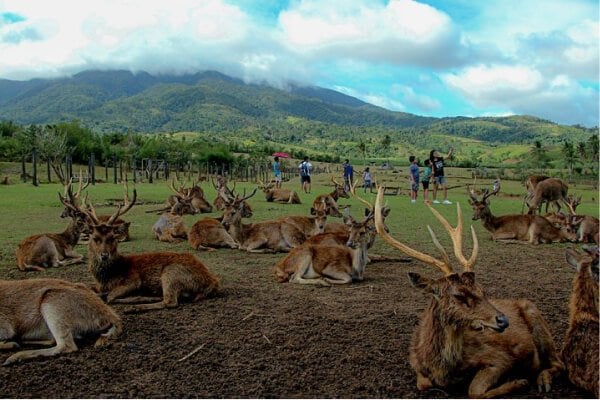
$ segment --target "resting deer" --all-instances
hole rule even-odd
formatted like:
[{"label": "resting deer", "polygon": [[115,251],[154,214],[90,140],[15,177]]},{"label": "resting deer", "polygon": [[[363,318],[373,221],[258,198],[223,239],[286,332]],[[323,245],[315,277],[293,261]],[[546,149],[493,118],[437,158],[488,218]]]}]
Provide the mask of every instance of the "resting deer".
[{"label": "resting deer", "polygon": [[188,202],[190,203],[192,212],[189,214],[202,213],[208,213],[212,212],[212,206],[205,198],[204,192],[195,180],[190,188],[185,188],[184,184],[180,185],[179,188],[175,188],[173,179],[169,187],[175,194],[170,196],[167,200],[168,208],[174,207],[176,200]]},{"label": "resting deer", "polygon": [[379,188],[375,208],[375,224],[378,232],[384,241],[415,259],[440,269],[445,276],[434,280],[413,272],[408,273],[410,284],[432,298],[422,314],[419,324],[413,334],[409,354],[410,363],[417,375],[417,389],[427,390],[436,386],[444,388],[472,376],[468,389],[469,396],[475,398],[501,397],[528,385],[527,379],[519,379],[502,382],[508,374],[524,370],[536,373],[538,389],[548,392],[551,387],[552,379],[558,375],[564,367],[556,352],[553,340],[548,325],[535,305],[527,299],[488,299],[483,289],[475,280],[473,269],[477,259],[479,247],[475,231],[471,225],[473,244],[472,254],[468,260],[463,253],[462,246],[463,221],[460,204],[457,204],[457,225],[454,229],[441,214],[427,203],[428,207],[449,234],[453,244],[455,256],[464,270],[461,274],[454,272],[448,256],[430,227],[428,228],[435,246],[441,254],[441,259],[417,251],[395,239],[386,231],[383,224],[382,207],[384,188]]},{"label": "resting deer", "polygon": [[541,209],[542,202],[546,202],[546,214],[548,211],[548,206],[550,202],[553,202],[558,211],[560,211],[560,201],[567,202],[568,185],[563,180],[556,178],[549,178],[540,182],[536,185],[531,199],[531,203],[527,202],[529,209],[528,214],[535,214],[537,209]]},{"label": "resting deer", "polygon": [[565,364],[569,379],[573,384],[594,394],[595,398],[599,398],[599,367],[600,363],[599,354],[599,287],[598,246],[588,247],[584,246],[584,250],[590,255],[591,259],[570,249],[566,249],[566,261],[575,268],[577,272],[573,281],[573,285],[569,308],[569,324],[562,352],[562,358]]},{"label": "resting deer", "polygon": [[508,240],[527,241],[532,244],[572,241],[576,241],[576,236],[565,227],[557,228],[543,216],[526,214],[506,215],[497,217],[493,215],[489,207],[489,197],[496,194],[500,189],[499,181],[494,190],[490,193],[486,188],[483,192],[483,196],[480,201],[473,191],[469,191],[469,202],[473,209],[473,215],[472,220],[476,220],[481,219],[483,225],[492,235],[492,240]]},{"label": "resting deer", "polygon": [[570,231],[576,234],[578,242],[600,244],[599,225],[599,219],[593,216],[585,215],[576,215],[576,208],[580,203],[581,197],[575,198],[568,197],[565,203],[569,209],[570,215],[565,217],[566,221],[565,224]]},{"label": "resting deer", "polygon": [[562,358],[566,366],[570,381],[575,385],[592,393],[598,399],[598,365],[600,365],[598,335],[598,246],[584,247],[585,250],[591,258],[583,256],[572,250],[568,249],[566,253],[567,262],[575,268],[577,272],[573,281],[573,287],[569,304],[569,326],[562,351]]},{"label": "resting deer", "polygon": [[317,209],[321,207],[322,203],[326,205],[326,210],[329,215],[336,217],[341,217],[343,216],[339,209],[337,204],[337,200],[341,197],[346,198],[350,198],[350,196],[346,190],[345,185],[338,183],[332,176],[331,180],[334,185],[334,189],[331,193],[327,194],[320,195],[316,197],[313,203],[313,209]]},{"label": "resting deer", "polygon": [[368,258],[367,253],[369,237],[368,222],[374,218],[372,212],[360,223],[353,223],[345,246],[334,245],[330,246],[324,245],[306,245],[294,249],[274,266],[275,279],[280,283],[284,282],[328,286],[332,284],[348,284],[354,281],[362,281]]},{"label": "resting deer", "polygon": [[165,242],[177,242],[187,239],[187,232],[182,215],[188,213],[191,208],[191,204],[187,203],[181,203],[177,199],[170,212],[162,214],[158,221],[154,224],[152,228],[155,239]]},{"label": "resting deer", "polygon": [[300,198],[296,192],[292,190],[286,189],[281,189],[275,188],[273,183],[266,184],[260,182],[259,188],[262,190],[265,196],[265,200],[268,202],[274,202],[294,204],[301,204]]},{"label": "resting deer", "polygon": [[[73,213],[71,221],[65,230],[61,233],[47,233],[30,236],[21,241],[16,250],[16,260],[18,268],[22,271],[42,271],[49,267],[65,266],[83,262],[84,257],[76,252],[74,248],[86,226],[84,214],[79,213]],[[68,192],[72,200],[68,200],[59,195],[60,201],[64,204],[68,204],[74,199],[69,187]]]},{"label": "resting deer", "polygon": [[285,224],[291,224],[298,228],[304,235],[307,238],[324,232],[327,219],[327,213],[325,205],[325,198],[319,208],[311,208],[311,216],[286,216],[280,218],[277,220]]},{"label": "resting deer", "polygon": [[120,216],[130,210],[135,203],[137,196],[136,190],[133,189],[133,199],[130,203],[127,197],[107,222],[100,222],[91,203],[85,211],[78,210],[86,214],[92,233],[88,246],[88,268],[96,281],[98,292],[105,296],[108,303],[143,303],[129,309],[133,312],[176,307],[181,297],[197,301],[219,290],[219,281],[198,258],[190,254],[169,252],[149,252],[127,255],[123,255],[118,252],[116,236],[119,232],[120,226],[112,223]]},{"label": "resting deer", "polygon": [[75,339],[83,335],[92,334],[99,334],[94,347],[102,347],[117,339],[122,331],[121,319],[109,306],[105,305],[99,297],[83,284],[78,284],[56,279],[30,279],[9,281],[0,280],[0,349],[5,350],[17,349],[22,344],[37,344],[54,345],[54,347],[40,349],[19,351],[4,361],[5,366],[21,361],[38,357],[48,357],[64,353],[74,352],[78,350]]},{"label": "resting deer", "polygon": [[304,233],[294,225],[280,221],[266,221],[250,224],[243,224],[242,221],[243,202],[254,195],[257,189],[255,189],[251,194],[242,198],[237,198],[226,207],[221,222],[231,236],[238,244],[240,249],[249,252],[286,252],[302,244],[306,237]]},{"label": "resting deer", "polygon": [[212,251],[218,248],[226,247],[228,248],[237,249],[239,246],[218,219],[212,218],[204,218],[204,219],[197,221],[191,228],[188,233],[188,242],[193,249],[200,251]]}]

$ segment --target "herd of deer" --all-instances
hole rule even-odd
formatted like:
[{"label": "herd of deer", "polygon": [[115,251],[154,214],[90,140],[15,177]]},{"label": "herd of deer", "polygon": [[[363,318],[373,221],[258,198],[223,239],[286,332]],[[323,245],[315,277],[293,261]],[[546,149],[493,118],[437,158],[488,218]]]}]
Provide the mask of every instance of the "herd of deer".
[{"label": "herd of deer", "polygon": [[[168,242],[187,239],[193,250],[209,250],[224,247],[251,252],[287,252],[273,268],[276,281],[316,285],[346,284],[363,280],[366,265],[377,257],[368,253],[377,237],[414,259],[440,269],[444,276],[432,279],[413,272],[408,273],[410,284],[430,297],[430,302],[422,314],[409,349],[410,364],[416,372],[418,390],[448,386],[471,376],[468,391],[470,397],[500,397],[528,385],[527,379],[515,379],[515,370],[535,373],[539,391],[549,391],[553,379],[565,369],[572,383],[598,396],[598,219],[594,230],[583,225],[587,217],[575,215],[578,199],[568,199],[564,182],[551,178],[530,182],[532,189],[525,199],[529,207],[529,214],[494,217],[491,212],[489,198],[500,191],[499,180],[491,192],[484,189],[480,200],[474,189],[468,192],[474,220],[480,219],[494,240],[519,240],[537,244],[564,240],[595,241],[597,246],[584,246],[586,256],[567,249],[566,261],[576,269],[570,304],[569,327],[561,354],[557,352],[548,325],[535,305],[528,300],[488,299],[473,272],[479,250],[477,235],[471,226],[473,249],[469,259],[462,253],[463,223],[461,208],[457,203],[457,226],[453,227],[431,205],[427,206],[450,235],[456,257],[464,272],[455,272],[448,256],[432,229],[427,227],[440,258],[420,252],[393,238],[384,222],[391,210],[382,204],[385,188],[379,188],[375,205],[359,197],[351,186],[350,194],[332,178],[335,190],[314,200],[310,216],[287,216],[274,220],[245,224],[241,219],[253,216],[248,201],[258,190],[246,195],[236,194],[221,177],[214,184],[218,196],[211,205],[205,198],[203,190],[195,184],[190,188],[170,186],[175,193],[159,211],[162,216],[152,228],[156,239]],[[122,331],[121,319],[107,304],[130,303],[127,313],[174,307],[182,300],[198,301],[219,291],[220,282],[194,254],[169,252],[148,252],[126,255],[118,253],[118,242],[128,238],[129,224],[120,218],[133,207],[137,198],[136,188],[130,200],[126,183],[124,201],[111,216],[98,216],[87,196],[82,200],[82,182],[74,193],[70,182],[65,182],[65,191],[59,198],[64,207],[63,216],[72,220],[63,233],[34,235],[23,240],[17,248],[17,265],[22,270],[38,270],[80,262],[85,258],[72,249],[84,233],[88,238],[87,266],[96,283],[91,289],[84,285],[55,279],[32,279],[0,282],[0,349],[16,349],[21,344],[46,344],[54,347],[16,352],[3,365],[32,358],[76,351],[75,339],[80,335],[94,333],[100,335],[95,346],[103,346],[117,339]],[[338,209],[337,200],[351,195],[366,206],[366,216],[360,222]],[[260,184],[267,201],[300,203],[296,193]],[[223,212],[221,218],[205,218],[198,221],[187,231],[181,215],[212,211],[213,207]],[[554,202],[560,210],[559,200],[567,204],[571,214],[535,215],[542,202]],[[326,222],[329,215],[343,217],[343,223]],[[589,217],[588,225],[593,226],[593,217]]]}]

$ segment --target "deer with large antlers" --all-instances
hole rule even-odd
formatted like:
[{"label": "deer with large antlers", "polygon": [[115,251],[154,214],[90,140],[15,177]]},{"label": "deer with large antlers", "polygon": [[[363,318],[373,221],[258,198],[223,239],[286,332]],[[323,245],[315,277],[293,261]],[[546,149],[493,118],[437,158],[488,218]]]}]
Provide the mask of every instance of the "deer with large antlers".
[{"label": "deer with large antlers", "polygon": [[573,384],[594,394],[597,399],[599,395],[599,376],[598,368],[600,364],[599,347],[599,283],[598,246],[584,247],[587,256],[581,255],[570,249],[566,249],[566,260],[577,272],[574,278],[571,297],[569,305],[569,326],[566,334],[565,341],[562,351],[562,358],[565,363],[569,379]]},{"label": "deer with large antlers", "polygon": [[259,183],[259,187],[263,192],[265,196],[265,200],[268,202],[273,202],[293,204],[302,204],[299,196],[294,190],[275,188],[274,183],[264,184],[261,180]]},{"label": "deer with large antlers", "polygon": [[55,345],[48,348],[20,351],[10,356],[3,365],[8,365],[25,360],[40,357],[48,357],[64,353],[76,352],[78,348],[75,339],[83,335],[94,334],[99,335],[94,347],[102,347],[117,339],[122,331],[121,318],[94,293],[84,285],[56,279],[29,279],[12,281],[0,280],[0,350],[18,349],[20,344]]},{"label": "deer with large antlers", "polygon": [[576,207],[581,203],[581,196],[577,198],[568,196],[564,204],[568,207],[570,215],[567,216],[561,215],[562,223],[567,226],[568,230],[576,234],[577,240],[579,242],[600,244],[600,223],[599,219],[593,216],[585,215],[576,215]]},{"label": "deer with large antlers", "polygon": [[250,224],[243,224],[242,221],[243,202],[256,194],[257,188],[249,195],[241,198],[237,197],[233,202],[229,203],[224,212],[221,222],[231,236],[238,244],[240,249],[249,252],[287,252],[300,245],[307,237],[296,225],[276,220],[274,221],[266,221]]},{"label": "deer with large antlers", "polygon": [[105,296],[108,303],[143,303],[131,307],[129,311],[133,312],[176,307],[182,298],[198,301],[216,292],[219,288],[219,281],[198,258],[191,254],[168,252],[149,252],[127,255],[123,255],[118,252],[116,236],[121,228],[113,222],[133,207],[138,196],[134,187],[132,201],[125,200],[107,222],[101,222],[97,217],[93,206],[89,203],[86,210],[78,210],[86,214],[92,233],[88,246],[88,266],[97,284],[97,291]]},{"label": "deer with large antlers", "polygon": [[340,211],[338,206],[337,201],[340,197],[346,198],[350,198],[349,193],[345,190],[345,185],[338,183],[332,176],[331,180],[334,185],[334,190],[330,193],[317,196],[313,202],[313,209],[321,208],[322,203],[326,205],[326,210],[329,215],[336,217],[342,217],[343,215]]},{"label": "deer with large antlers", "polygon": [[[60,233],[47,233],[30,236],[22,240],[19,244],[16,250],[16,259],[18,268],[22,271],[42,271],[49,267],[54,267],[70,265],[83,262],[84,257],[76,252],[74,248],[79,240],[81,234],[86,228],[85,218],[82,213],[78,212],[71,215],[71,221],[65,230]],[[69,204],[73,201],[73,195],[69,186],[66,191],[71,200],[69,200],[59,194],[60,201],[65,205]]]},{"label": "deer with large antlers", "polygon": [[426,390],[437,386],[443,388],[472,376],[468,388],[469,396],[475,398],[501,397],[528,385],[527,379],[518,379],[502,382],[506,375],[523,370],[537,373],[538,390],[550,391],[553,377],[557,377],[564,367],[556,352],[554,343],[548,325],[534,304],[526,299],[515,300],[511,299],[499,300],[487,298],[483,289],[475,280],[473,269],[477,260],[479,247],[475,231],[471,225],[473,248],[471,256],[467,259],[462,250],[463,221],[460,205],[457,204],[457,225],[454,229],[441,214],[427,203],[428,207],[449,234],[453,244],[455,256],[463,268],[463,273],[455,273],[446,252],[428,225],[428,229],[434,244],[441,254],[441,258],[435,258],[412,248],[392,237],[383,227],[382,206],[384,188],[379,188],[375,208],[375,223],[379,234],[387,243],[419,261],[437,268],[445,275],[434,280],[413,272],[408,273],[410,284],[432,298],[422,314],[419,324],[413,334],[409,354],[409,360],[417,376],[417,389]]},{"label": "deer with large antlers", "polygon": [[485,189],[481,199],[478,198],[473,190],[469,190],[469,202],[473,209],[473,215],[472,220],[476,220],[481,219],[483,225],[492,235],[492,240],[508,240],[527,241],[532,244],[547,243],[569,241],[575,242],[576,238],[575,234],[569,231],[567,227],[558,228],[545,218],[538,215],[520,214],[499,216],[497,217],[493,215],[489,207],[490,205],[489,198],[499,192],[500,188],[499,180],[493,191]]}]

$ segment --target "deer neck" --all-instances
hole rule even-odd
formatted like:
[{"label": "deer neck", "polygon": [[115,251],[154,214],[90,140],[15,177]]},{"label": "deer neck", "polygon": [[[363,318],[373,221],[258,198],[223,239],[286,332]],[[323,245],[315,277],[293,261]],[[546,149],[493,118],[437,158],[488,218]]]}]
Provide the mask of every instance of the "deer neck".
[{"label": "deer neck", "polygon": [[230,236],[238,243],[243,243],[247,235],[247,231],[248,231],[251,225],[247,225],[243,224],[240,217],[239,220],[234,223],[229,225],[229,229],[227,229]]},{"label": "deer neck", "polygon": [[424,356],[425,363],[429,364],[429,368],[438,384],[447,383],[449,376],[460,366],[463,356],[462,357],[464,338],[464,328],[452,320],[451,316],[442,309],[436,300],[432,300],[428,307],[424,312],[420,325],[420,334],[418,346],[420,347],[420,351]]},{"label": "deer neck", "polygon": [[331,193],[330,194],[331,197],[337,202],[338,198],[339,200],[339,196],[337,190],[337,189],[335,190]]},{"label": "deer neck", "polygon": [[355,249],[351,249],[352,253],[352,272],[353,278],[357,278],[362,279],[366,265],[368,260],[368,256],[367,251],[368,249],[366,240],[362,240],[359,246]]},{"label": "deer neck", "polygon": [[598,316],[598,286],[593,282],[594,278],[590,275],[589,271],[580,271],[574,279],[572,293],[569,306],[570,311],[569,324],[571,326],[578,320],[593,320],[598,321],[599,317]]},{"label": "deer neck", "polygon": [[76,221],[73,217],[69,224],[63,232],[59,234],[69,245],[75,246],[79,240],[81,233]]},{"label": "deer neck", "polygon": [[494,216],[489,208],[487,206],[481,214],[480,219],[481,219],[484,226],[487,230],[492,232],[496,230],[498,227],[498,218]]},{"label": "deer neck", "polygon": [[88,269],[95,279],[100,284],[102,288],[107,288],[112,280],[120,276],[125,272],[127,272],[127,268],[122,268],[122,264],[124,263],[124,257],[119,254],[118,253],[106,260],[102,260],[98,255],[88,251]]}]

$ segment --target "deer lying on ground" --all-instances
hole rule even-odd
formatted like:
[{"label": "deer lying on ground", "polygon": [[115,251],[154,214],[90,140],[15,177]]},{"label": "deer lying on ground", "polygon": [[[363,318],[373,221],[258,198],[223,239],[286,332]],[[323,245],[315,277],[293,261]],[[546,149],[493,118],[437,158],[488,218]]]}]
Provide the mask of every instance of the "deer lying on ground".
[{"label": "deer lying on ground", "polygon": [[319,208],[322,204],[326,204],[326,210],[329,215],[336,217],[341,217],[343,216],[339,209],[337,204],[337,200],[341,197],[346,198],[350,198],[350,196],[346,190],[345,185],[338,183],[332,176],[331,180],[334,185],[334,189],[331,193],[317,196],[313,203],[313,209]]},{"label": "deer lying on ground", "polygon": [[315,207],[311,208],[311,216],[286,216],[280,218],[277,220],[285,224],[290,224],[296,226],[304,235],[307,238],[324,232],[324,229],[326,225],[327,217],[326,199],[323,199],[322,203],[318,204],[316,208]]},{"label": "deer lying on ground", "polygon": [[243,224],[242,221],[243,202],[254,195],[256,192],[256,188],[250,195],[240,198],[239,197],[228,205],[224,212],[221,222],[231,236],[238,244],[240,249],[249,252],[286,252],[302,244],[306,237],[304,233],[294,225],[280,221],[266,221],[250,224]]},{"label": "deer lying on ground", "polygon": [[187,203],[182,203],[176,200],[170,212],[162,214],[158,221],[154,224],[152,228],[155,239],[165,242],[176,242],[186,240],[188,236],[182,216],[190,211],[192,208],[191,204]]},{"label": "deer lying on ground", "polygon": [[301,201],[298,195],[295,191],[287,189],[282,189],[274,188],[274,183],[265,184],[261,182],[260,183],[259,187],[265,195],[265,200],[268,202],[274,202],[294,204],[301,204]]},{"label": "deer lying on ground", "polygon": [[[42,271],[46,268],[52,267],[65,266],[83,262],[84,257],[75,251],[74,247],[79,240],[81,234],[86,228],[85,217],[80,213],[73,213],[71,221],[65,230],[61,233],[51,233],[39,234],[27,237],[21,241],[16,250],[16,260],[18,268],[22,271]],[[59,194],[59,199],[63,204],[67,204],[74,199],[69,187],[68,191],[72,200],[67,200]]]},{"label": "deer lying on ground", "polygon": [[38,357],[48,357],[63,353],[77,352],[76,338],[92,333],[101,335],[95,342],[95,347],[101,347],[118,338],[122,331],[121,319],[109,306],[105,305],[99,297],[83,284],[78,284],[56,279],[29,279],[12,281],[0,280],[0,350],[10,350],[19,348],[21,344],[36,344],[55,345],[49,348],[19,351],[8,358],[3,365],[8,365],[21,361]]},{"label": "deer lying on ground", "polygon": [[239,246],[218,219],[212,218],[204,218],[204,219],[197,221],[191,228],[188,233],[188,242],[193,249],[200,251],[212,251],[218,248],[226,247],[228,248],[237,249]]},{"label": "deer lying on ground", "polygon": [[409,354],[410,363],[417,375],[417,388],[425,391],[436,386],[443,388],[473,376],[468,388],[468,396],[475,398],[502,397],[529,384],[525,378],[502,382],[504,377],[520,370],[536,373],[538,389],[549,392],[553,377],[558,376],[564,366],[557,354],[549,327],[534,303],[524,299],[517,300],[509,299],[499,300],[486,298],[483,287],[476,283],[473,268],[477,259],[479,247],[475,231],[472,226],[473,252],[468,260],[463,253],[462,244],[463,221],[460,204],[457,204],[457,225],[454,229],[441,214],[427,203],[428,207],[449,234],[453,244],[455,256],[464,269],[463,273],[455,273],[446,252],[429,226],[429,230],[434,244],[441,254],[441,260],[417,251],[395,239],[383,227],[382,204],[384,188],[379,188],[375,208],[375,222],[378,233],[391,246],[420,261],[440,269],[445,276],[437,279],[431,279],[414,272],[408,274],[411,285],[431,297],[430,303],[422,313],[419,324],[413,334]]},{"label": "deer lying on ground", "polygon": [[138,197],[134,188],[132,201],[128,202],[128,196],[106,223],[98,220],[93,205],[89,204],[85,210],[75,209],[85,214],[92,233],[88,246],[88,267],[96,282],[96,289],[110,303],[144,303],[131,307],[128,311],[133,312],[176,307],[181,298],[198,301],[219,290],[219,281],[198,258],[190,254],[169,252],[146,252],[137,254],[123,255],[118,252],[116,236],[119,232],[120,226],[112,223],[120,216],[130,210]]},{"label": "deer lying on ground", "polygon": [[573,285],[569,308],[569,326],[562,351],[562,358],[566,366],[569,379],[573,384],[594,394],[595,398],[599,398],[599,381],[598,368],[600,364],[599,353],[599,287],[598,246],[588,247],[584,246],[584,250],[593,258],[582,256],[570,249],[566,249],[566,258],[568,263],[575,268],[577,272],[573,281]]},{"label": "deer lying on ground", "polygon": [[556,178],[548,178],[538,183],[535,187],[531,200],[527,202],[529,209],[528,214],[535,214],[537,209],[541,209],[542,202],[546,202],[546,207],[545,212],[548,213],[548,206],[551,201],[554,204],[558,211],[560,211],[560,201],[567,202],[568,185],[563,180]]},{"label": "deer lying on ground", "polygon": [[489,207],[489,197],[498,193],[501,187],[499,183],[491,193],[486,188],[483,192],[483,196],[480,201],[472,190],[469,191],[470,198],[469,202],[473,209],[473,215],[472,220],[476,220],[481,219],[483,225],[492,235],[492,240],[508,240],[527,241],[532,244],[572,241],[576,241],[576,236],[565,227],[557,228],[544,217],[537,215],[524,215],[520,214],[495,217],[492,213]]},{"label": "deer lying on ground", "polygon": [[280,283],[284,282],[328,286],[332,284],[348,284],[354,281],[362,281],[367,261],[367,250],[369,238],[368,231],[368,222],[374,218],[372,213],[359,223],[353,223],[346,246],[304,245],[293,250],[275,265],[274,270],[276,280]]},{"label": "deer lying on ground", "polygon": [[577,198],[573,198],[569,197],[565,203],[569,209],[570,215],[566,218],[566,222],[563,222],[568,228],[572,232],[576,233],[578,243],[579,242],[600,244],[599,223],[599,219],[593,216],[583,215],[576,215],[576,208],[580,203],[581,197]]}]

